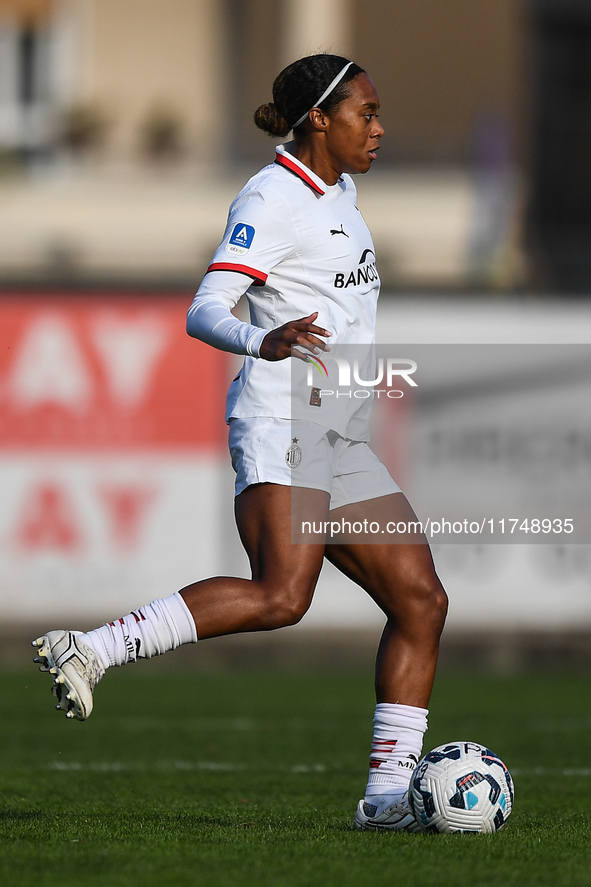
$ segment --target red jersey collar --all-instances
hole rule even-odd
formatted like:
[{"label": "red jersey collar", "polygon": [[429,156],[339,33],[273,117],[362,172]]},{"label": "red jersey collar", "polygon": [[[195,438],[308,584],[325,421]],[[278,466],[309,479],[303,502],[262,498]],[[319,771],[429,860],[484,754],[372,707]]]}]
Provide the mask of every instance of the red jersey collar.
[{"label": "red jersey collar", "polygon": [[314,173],[300,161],[286,150],[284,145],[278,145],[276,149],[275,163],[284,167],[297,176],[317,194],[320,196],[324,196],[329,186],[318,176]]}]

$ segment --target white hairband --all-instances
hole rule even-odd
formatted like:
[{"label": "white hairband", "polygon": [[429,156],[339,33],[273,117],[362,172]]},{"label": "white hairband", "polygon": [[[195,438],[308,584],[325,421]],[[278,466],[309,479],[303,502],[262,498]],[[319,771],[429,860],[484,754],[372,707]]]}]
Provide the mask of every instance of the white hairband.
[{"label": "white hairband", "polygon": [[307,111],[293,124],[292,129],[294,129],[304,121],[312,108],[318,107],[328,96],[334,89],[342,79],[349,68],[355,62],[349,61],[331,82],[325,91],[314,105]]}]

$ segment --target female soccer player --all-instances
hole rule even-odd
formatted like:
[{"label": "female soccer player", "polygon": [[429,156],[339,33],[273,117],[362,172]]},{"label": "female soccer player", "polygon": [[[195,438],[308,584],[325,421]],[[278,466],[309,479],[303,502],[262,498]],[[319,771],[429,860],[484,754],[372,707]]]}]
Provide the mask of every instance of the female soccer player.
[{"label": "female soccer player", "polygon": [[[447,601],[424,537],[397,544],[291,542],[292,473],[299,464],[311,466],[305,497],[307,512],[314,519],[354,516],[384,522],[416,519],[403,494],[360,435],[355,438],[353,416],[344,433],[328,421],[325,428],[321,401],[310,399],[313,420],[299,423],[300,437],[292,432],[290,369],[294,356],[328,359],[331,346],[373,342],[379,285],[372,238],[356,206],[356,191],[350,174],[366,173],[375,160],[384,131],[378,119],[379,102],[374,85],[362,68],[342,57],[322,53],[295,61],[279,74],[273,85],[273,101],[255,111],[256,125],[273,136],[284,137],[293,129],[293,141],[277,148],[275,162],[252,177],[231,206],[226,232],[188,312],[187,332],[215,347],[247,356],[228,396],[229,445],[236,476],[235,520],[252,569],[251,580],[223,577],[202,580],[90,632],[52,631],[34,641],[41,669],[53,673],[57,707],[70,716],[84,721],[92,711],[92,691],[108,668],[161,654],[182,644],[238,632],[268,630],[297,623],[309,608],[324,556],[364,589],[382,609],[387,620],[377,654],[374,730],[368,783],[353,820],[357,829],[417,829],[407,801],[410,777],[421,752]],[[230,310],[246,292],[252,323],[237,321]]]}]

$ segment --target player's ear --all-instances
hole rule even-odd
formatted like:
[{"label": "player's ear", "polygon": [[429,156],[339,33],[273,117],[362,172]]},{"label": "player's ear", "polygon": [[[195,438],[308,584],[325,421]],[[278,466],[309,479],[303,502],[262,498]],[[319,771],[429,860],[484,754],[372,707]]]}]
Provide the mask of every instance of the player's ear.
[{"label": "player's ear", "polygon": [[327,115],[321,110],[316,107],[309,112],[309,119],[312,125],[315,130],[325,131],[328,127],[329,119]]}]

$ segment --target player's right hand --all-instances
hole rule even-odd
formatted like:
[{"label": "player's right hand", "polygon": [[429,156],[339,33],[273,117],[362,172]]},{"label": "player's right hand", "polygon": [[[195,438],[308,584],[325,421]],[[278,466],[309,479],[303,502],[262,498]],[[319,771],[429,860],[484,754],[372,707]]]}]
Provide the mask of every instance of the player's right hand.
[{"label": "player's right hand", "polygon": [[325,342],[317,336],[329,337],[332,333],[314,324],[319,312],[315,312],[309,316],[289,322],[267,333],[262,342],[259,351],[259,356],[265,360],[274,361],[282,360],[291,356],[307,361],[307,352],[318,354],[322,351],[327,352],[331,350]]}]

